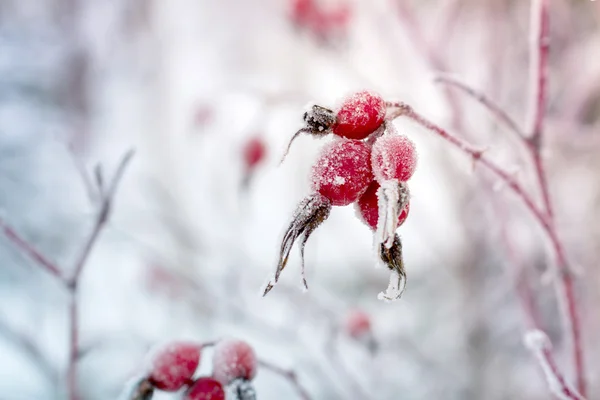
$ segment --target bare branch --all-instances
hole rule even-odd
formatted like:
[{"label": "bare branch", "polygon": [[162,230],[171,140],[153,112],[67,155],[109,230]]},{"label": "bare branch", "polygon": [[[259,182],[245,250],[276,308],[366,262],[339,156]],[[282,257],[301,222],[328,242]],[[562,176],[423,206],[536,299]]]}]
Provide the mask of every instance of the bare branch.
[{"label": "bare branch", "polygon": [[499,122],[503,124],[521,141],[525,140],[525,135],[516,122],[496,103],[481,92],[469,86],[465,83],[448,75],[441,74],[437,76],[434,81],[452,86],[462,91],[484,106]]},{"label": "bare branch", "polygon": [[288,370],[263,360],[259,360],[259,366],[281,376],[285,379],[289,381],[295,388],[298,393],[300,398],[304,400],[311,400],[311,397],[306,389],[300,383],[295,372],[292,370]]},{"label": "bare branch", "polygon": [[525,334],[524,341],[526,346],[536,358],[542,369],[550,390],[555,396],[562,400],[585,400],[566,380],[563,375],[559,370],[557,366],[551,351],[552,347],[550,340],[546,334],[540,330],[530,330]]},{"label": "bare branch", "polygon": [[16,247],[35,261],[38,265],[57,278],[62,281],[64,281],[64,277],[63,272],[59,269],[57,265],[52,262],[36,249],[27,241],[18,234],[15,229],[10,226],[0,217],[0,228],[4,234]]}]

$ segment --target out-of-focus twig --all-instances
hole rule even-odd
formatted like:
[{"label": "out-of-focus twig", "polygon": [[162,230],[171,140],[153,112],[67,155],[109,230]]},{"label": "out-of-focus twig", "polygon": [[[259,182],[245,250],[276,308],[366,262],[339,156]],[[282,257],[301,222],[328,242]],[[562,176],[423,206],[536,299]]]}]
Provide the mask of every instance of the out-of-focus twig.
[{"label": "out-of-focus twig", "polygon": [[[544,211],[546,215],[550,230],[555,233],[553,219],[554,215],[542,156],[543,125],[547,101],[547,89],[548,59],[550,46],[549,29],[549,0],[532,0],[530,32],[531,36],[530,61],[531,74],[530,81],[532,88],[529,110],[529,136],[528,140],[534,161],[535,170],[544,205]],[[559,287],[559,300],[567,316],[567,322],[572,344],[572,354],[575,371],[577,389],[582,396],[586,397],[585,367],[583,353],[579,313],[573,285],[573,279],[566,258],[565,252],[561,241],[557,237],[553,244],[562,277],[562,287]]]},{"label": "out-of-focus twig", "polygon": [[294,387],[298,393],[300,398],[304,400],[311,400],[311,397],[308,392],[304,387],[299,381],[295,371],[292,370],[288,370],[263,360],[259,360],[259,366],[281,376],[290,382]]},{"label": "out-of-focus twig", "polygon": [[557,365],[551,352],[552,346],[549,338],[542,330],[530,330],[525,334],[524,341],[527,347],[536,358],[542,369],[551,392],[558,398],[562,400],[585,400],[585,398],[581,395],[567,382]]},{"label": "out-of-focus twig", "polygon": [[568,264],[562,243],[559,238],[555,228],[548,216],[536,205],[531,196],[514,177],[501,167],[484,156],[482,151],[478,150],[468,143],[451,134],[414,111],[411,107],[403,103],[390,103],[389,105],[398,109],[390,114],[390,118],[405,116],[427,129],[437,134],[472,157],[474,161],[478,161],[497,176],[522,200],[538,222],[539,222],[550,241],[557,261],[555,274],[559,285],[559,300],[564,306],[565,317],[568,329],[573,338],[578,386],[580,393],[579,385],[585,386],[583,378],[583,361],[580,341],[581,337],[579,329],[580,324],[577,304],[575,296],[574,280]]},{"label": "out-of-focus twig", "polygon": [[[79,329],[78,290],[81,273],[101,232],[107,223],[116,191],[127,166],[135,153],[130,149],[123,157],[109,185],[106,190],[98,190],[101,197],[101,201],[94,225],[90,234],[84,244],[80,255],[77,259],[71,277],[67,277],[64,271],[54,263],[50,261],[25,240],[11,227],[0,219],[0,225],[5,235],[22,251],[34,259],[40,267],[48,271],[63,283],[68,290],[70,295],[68,310],[69,332],[70,337],[69,344],[69,352],[66,382],[69,400],[78,400],[76,382],[76,366],[79,353]],[[32,344],[25,342],[24,348],[31,352]]]},{"label": "out-of-focus twig", "polygon": [[503,124],[521,141],[525,138],[525,135],[514,120],[497,104],[483,93],[471,87],[465,83],[451,76],[444,74],[440,74],[435,78],[435,82],[446,84],[455,87],[472,97],[478,102],[480,103],[492,113],[497,120]]},{"label": "out-of-focus twig", "polygon": [[76,375],[76,368],[79,351],[79,319],[78,293],[80,277],[84,267],[99,236],[108,221],[112,207],[113,200],[120,182],[127,166],[134,155],[134,151],[130,149],[122,158],[115,173],[106,190],[100,190],[101,201],[94,225],[88,238],[84,244],[82,252],[76,262],[73,275],[66,283],[71,293],[69,309],[70,344],[69,351],[69,358],[67,374],[67,382],[69,397],[70,400],[77,400]]},{"label": "out-of-focus twig", "polygon": [[64,282],[65,278],[62,271],[51,261],[34,247],[1,218],[0,219],[0,228],[8,239],[20,250],[31,258],[41,267],[60,280]]}]

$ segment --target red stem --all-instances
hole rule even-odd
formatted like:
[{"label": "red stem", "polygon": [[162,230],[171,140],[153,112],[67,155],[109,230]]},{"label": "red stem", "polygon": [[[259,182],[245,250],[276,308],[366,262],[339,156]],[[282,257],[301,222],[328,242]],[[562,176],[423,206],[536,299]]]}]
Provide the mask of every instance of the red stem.
[{"label": "red stem", "polygon": [[69,309],[69,333],[70,337],[69,346],[69,353],[67,373],[67,387],[69,395],[69,400],[77,400],[79,399],[77,387],[77,373],[76,369],[78,354],[79,342],[78,313],[77,290],[73,290],[71,294]]},{"label": "red stem", "polygon": [[[532,88],[530,104],[529,130],[530,136],[528,142],[534,162],[536,174],[542,197],[548,225],[553,225],[554,214],[541,153],[543,129],[543,125],[547,101],[547,88],[548,60],[550,47],[549,32],[549,0],[533,0],[531,12],[531,38],[530,59],[531,75],[530,79]],[[559,299],[567,316],[572,345],[572,352],[577,389],[582,396],[586,397],[586,386],[584,357],[582,345],[580,316],[575,296],[574,281],[567,262],[564,249],[553,226],[549,226],[548,230],[553,233],[551,237],[558,264],[558,268],[562,275]]]},{"label": "red stem", "polygon": [[551,392],[558,398],[572,400],[586,400],[583,396],[571,387],[558,367],[552,353],[552,345],[549,339],[545,333],[538,329],[533,329],[526,333],[525,338],[525,344],[536,358],[544,374]]},{"label": "red stem", "polygon": [[267,369],[281,376],[290,382],[295,388],[298,393],[300,398],[304,400],[311,400],[311,397],[308,392],[300,383],[295,372],[291,370],[287,370],[271,363],[263,360],[259,360],[259,365],[263,368]]},{"label": "red stem", "polygon": [[574,363],[576,372],[577,390],[585,397],[585,390],[583,351],[581,344],[580,318],[575,295],[574,283],[572,275],[568,265],[564,248],[553,225],[547,216],[534,202],[532,198],[510,174],[493,162],[484,157],[483,151],[475,149],[472,145],[447,132],[447,131],[431,122],[416,112],[408,105],[401,103],[389,103],[388,105],[397,109],[395,112],[390,113],[389,119],[393,119],[402,116],[406,116],[427,129],[434,132],[478,161],[501,179],[524,203],[540,224],[549,239],[557,261],[556,265],[559,288],[558,298],[564,312],[568,331],[572,339]]},{"label": "red stem", "polygon": [[455,87],[472,97],[486,108],[495,116],[498,121],[502,123],[521,141],[525,139],[525,135],[514,120],[496,103],[481,92],[469,86],[465,83],[455,78],[445,75],[440,75],[434,80],[437,82],[446,84]]},{"label": "red stem", "polygon": [[7,238],[18,248],[24,253],[30,257],[40,266],[48,272],[60,280],[64,282],[64,277],[62,272],[53,262],[48,259],[18,234],[11,226],[7,225],[5,221],[0,218],[0,227]]}]

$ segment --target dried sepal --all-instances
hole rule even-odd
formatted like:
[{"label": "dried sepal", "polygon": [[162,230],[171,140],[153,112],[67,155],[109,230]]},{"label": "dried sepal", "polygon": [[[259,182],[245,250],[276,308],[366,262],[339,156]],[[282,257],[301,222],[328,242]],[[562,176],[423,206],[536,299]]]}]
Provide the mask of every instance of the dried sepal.
[{"label": "dried sepal", "polygon": [[154,390],[155,390],[153,386],[149,381],[149,380],[145,378],[139,381],[135,386],[132,393],[131,392],[130,400],[150,400],[153,398]]},{"label": "dried sepal", "polygon": [[302,201],[295,212],[294,217],[283,238],[281,246],[278,264],[273,279],[269,281],[264,291],[263,296],[265,296],[274,286],[278,281],[281,273],[287,264],[292,247],[297,239],[302,236],[300,247],[301,255],[303,283],[306,289],[307,285],[304,268],[304,248],[307,241],[316,228],[328,218],[332,207],[331,201],[318,193],[314,193]]},{"label": "dried sepal", "polygon": [[305,126],[297,131],[290,140],[281,161],[282,163],[288,154],[292,144],[298,136],[303,133],[307,133],[316,136],[324,136],[330,133],[332,127],[336,122],[336,115],[334,111],[318,105],[313,105],[310,110],[306,111],[303,118],[305,122]]},{"label": "dried sepal", "polygon": [[228,394],[232,396],[232,400],[256,400],[257,396],[256,391],[251,381],[243,379],[237,379],[228,384]]},{"label": "dried sepal", "polygon": [[394,238],[392,246],[388,248],[382,243],[380,244],[379,251],[379,255],[381,260],[391,271],[389,284],[386,292],[379,293],[378,297],[380,300],[393,301],[400,298],[405,289],[407,279],[403,261],[402,244],[399,236],[396,234]]},{"label": "dried sepal", "polygon": [[391,248],[394,242],[395,234],[398,227],[398,218],[401,212],[407,205],[410,199],[410,194],[407,183],[395,180],[390,180],[382,183],[377,193],[378,198],[379,218],[375,237],[376,245],[383,244],[387,249]]}]

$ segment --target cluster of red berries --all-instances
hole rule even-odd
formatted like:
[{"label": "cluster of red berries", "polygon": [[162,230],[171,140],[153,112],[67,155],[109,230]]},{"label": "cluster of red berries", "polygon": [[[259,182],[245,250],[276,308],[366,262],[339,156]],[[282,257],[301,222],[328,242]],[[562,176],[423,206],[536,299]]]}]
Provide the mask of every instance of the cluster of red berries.
[{"label": "cluster of red berries", "polygon": [[323,149],[312,170],[312,194],[301,202],[285,235],[281,247],[279,263],[274,276],[264,291],[265,295],[271,290],[287,263],[293,243],[301,236],[302,273],[304,286],[307,287],[304,271],[304,246],[311,233],[328,217],[332,206],[343,206],[355,203],[360,217],[375,233],[375,240],[380,259],[393,273],[388,291],[379,297],[390,301],[399,298],[403,290],[406,278],[402,257],[402,246],[396,230],[407,218],[409,210],[409,193],[407,183],[415,171],[417,155],[414,144],[406,137],[398,134],[391,122],[385,119],[389,108],[394,106],[385,102],[381,96],[369,91],[361,91],[347,98],[336,112],[321,106],[315,105],[303,115],[306,125],[292,137],[286,155],[295,139],[303,132],[320,137],[331,133],[338,137]]},{"label": "cluster of red berries", "polygon": [[350,18],[350,9],[348,4],[344,3],[339,4],[336,8],[324,9],[316,0],[292,0],[291,14],[291,18],[296,27],[307,31],[323,42],[331,42],[335,36],[344,36],[347,29]]},{"label": "cluster of red berries", "polygon": [[191,342],[174,342],[158,350],[152,357],[146,377],[139,382],[131,400],[151,400],[155,390],[169,392],[176,392],[185,389],[182,400],[225,400],[225,388],[227,387],[237,400],[255,400],[256,396],[251,381],[255,376],[257,368],[257,361],[254,351],[247,343],[237,340],[221,340],[215,345],[212,361],[213,372],[211,376],[200,377],[194,380],[194,376],[200,364],[203,345]]}]

